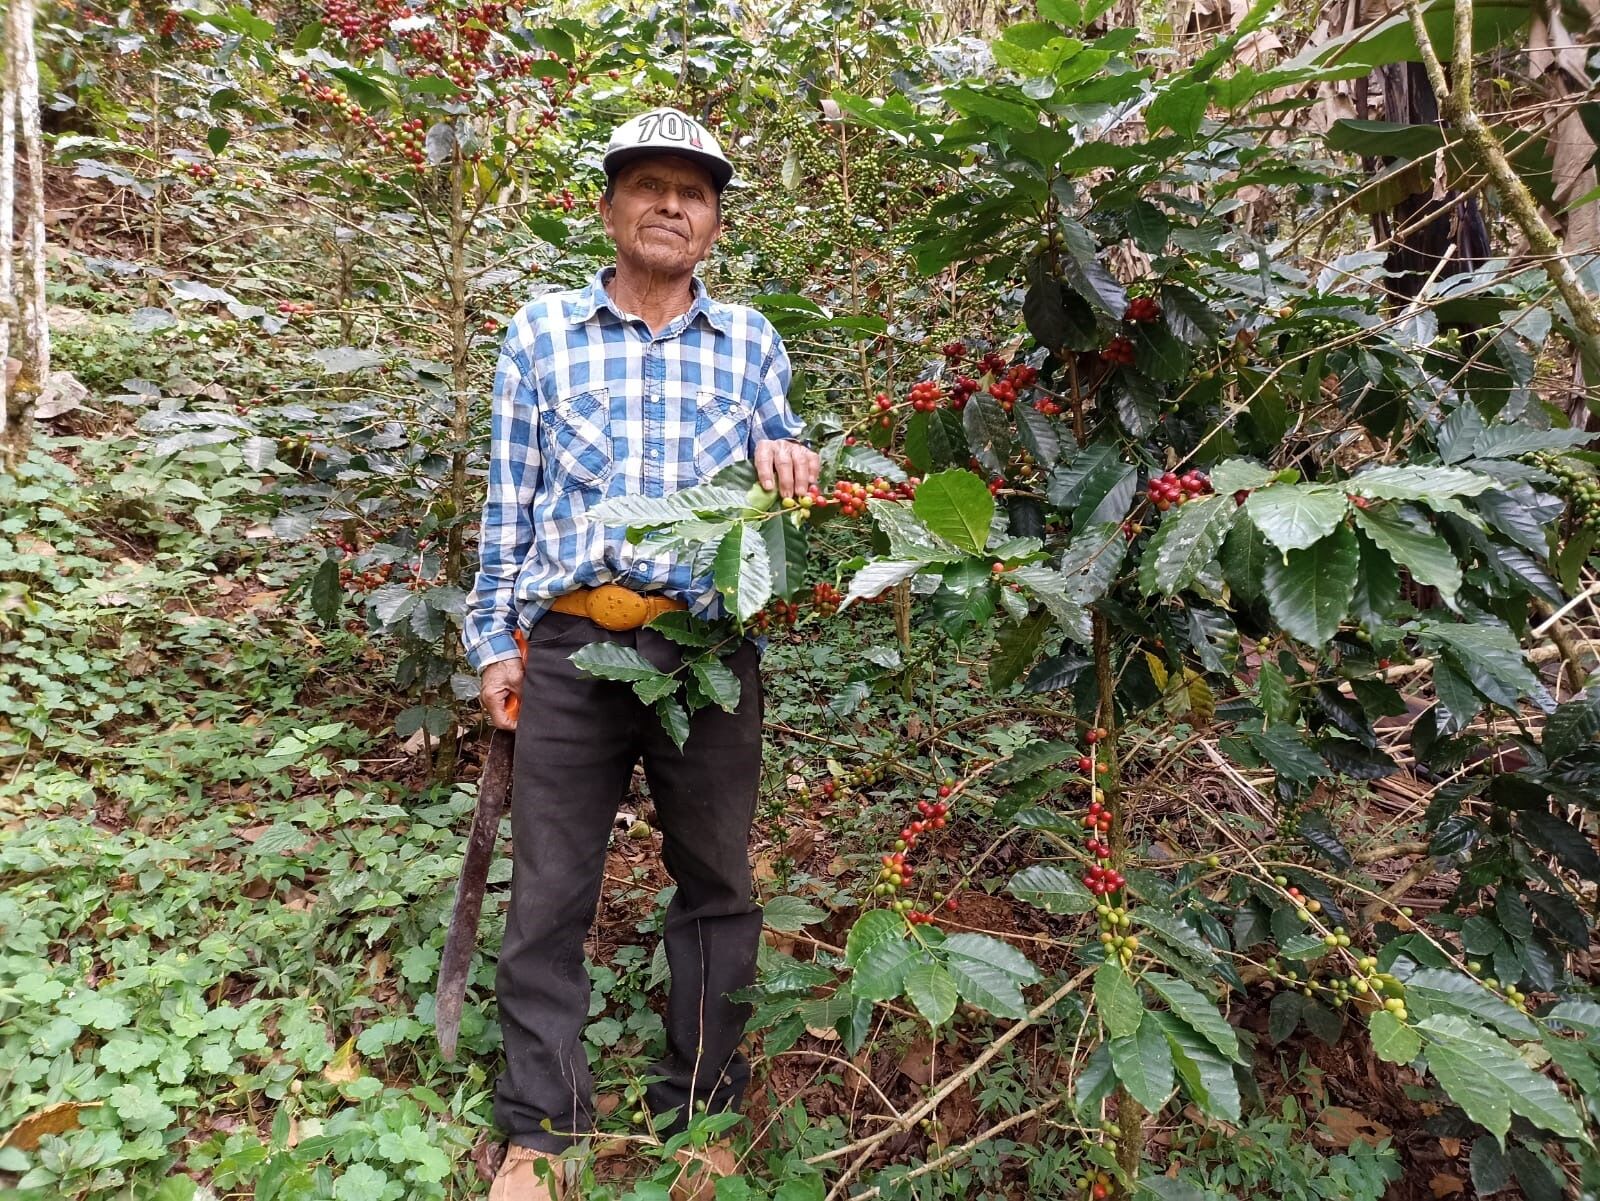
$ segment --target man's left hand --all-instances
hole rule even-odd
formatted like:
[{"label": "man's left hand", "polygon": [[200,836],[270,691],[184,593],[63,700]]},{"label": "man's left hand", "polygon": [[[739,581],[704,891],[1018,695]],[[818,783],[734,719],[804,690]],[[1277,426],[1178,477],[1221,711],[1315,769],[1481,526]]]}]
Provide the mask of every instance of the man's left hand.
[{"label": "man's left hand", "polygon": [[770,491],[776,487],[782,497],[798,497],[818,481],[820,471],[820,455],[796,442],[788,440],[769,440],[757,443],[754,461],[759,481],[763,488]]}]

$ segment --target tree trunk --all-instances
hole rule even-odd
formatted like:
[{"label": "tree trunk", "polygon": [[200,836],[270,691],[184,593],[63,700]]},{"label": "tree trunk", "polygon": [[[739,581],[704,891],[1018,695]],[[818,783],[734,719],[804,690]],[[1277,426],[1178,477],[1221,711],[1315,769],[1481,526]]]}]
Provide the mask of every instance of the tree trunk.
[{"label": "tree trunk", "polygon": [[[44,161],[40,123],[39,78],[34,39],[35,0],[11,0],[6,19],[3,120],[0,124],[0,363],[0,461],[9,468],[24,454],[31,432],[33,403],[49,373],[50,345],[46,311],[44,233]],[[18,178],[16,148],[19,129],[27,167],[21,264],[14,260],[16,182]],[[17,355],[11,358],[14,326]]]},{"label": "tree trunk", "polygon": [[[1399,231],[1401,237],[1391,245],[1385,266],[1396,275],[1388,286],[1400,299],[1413,300],[1430,278],[1442,279],[1473,270],[1488,258],[1490,248],[1487,228],[1477,199],[1450,188],[1437,195],[1430,182],[1423,190],[1403,198],[1390,212],[1379,212],[1373,217],[1374,231],[1382,243]],[[1437,99],[1421,63],[1398,63],[1381,68],[1384,120],[1407,124],[1439,124],[1440,118]]]}]

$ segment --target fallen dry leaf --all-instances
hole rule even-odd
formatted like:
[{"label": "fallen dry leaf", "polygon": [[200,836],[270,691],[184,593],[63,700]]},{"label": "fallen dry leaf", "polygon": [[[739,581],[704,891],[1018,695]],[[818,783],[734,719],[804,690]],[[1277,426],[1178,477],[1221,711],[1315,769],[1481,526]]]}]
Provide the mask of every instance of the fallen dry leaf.
[{"label": "fallen dry leaf", "polygon": [[933,1064],[933,1043],[926,1038],[912,1044],[908,1049],[898,1065],[899,1073],[921,1087],[931,1083]]},{"label": "fallen dry leaf", "polygon": [[353,1035],[342,1044],[322,1071],[323,1078],[329,1082],[337,1085],[350,1083],[362,1077],[363,1071],[360,1060],[355,1051],[355,1039]]},{"label": "fallen dry leaf", "polygon": [[1460,1177],[1447,1173],[1438,1173],[1431,1178],[1429,1186],[1433,1194],[1437,1198],[1462,1194],[1465,1189],[1465,1182]]},{"label": "fallen dry leaf", "polygon": [[1331,1106],[1324,1109],[1318,1117],[1319,1127],[1313,1132],[1319,1142],[1339,1148],[1347,1148],[1359,1140],[1375,1146],[1383,1139],[1389,1137],[1391,1132],[1387,1126],[1354,1109],[1338,1106]]},{"label": "fallen dry leaf", "polygon": [[37,1148],[41,1138],[46,1135],[57,1135],[79,1127],[79,1115],[83,1110],[100,1107],[101,1102],[82,1102],[64,1101],[47,1105],[23,1117],[0,1140],[0,1148],[14,1148],[31,1152]]}]

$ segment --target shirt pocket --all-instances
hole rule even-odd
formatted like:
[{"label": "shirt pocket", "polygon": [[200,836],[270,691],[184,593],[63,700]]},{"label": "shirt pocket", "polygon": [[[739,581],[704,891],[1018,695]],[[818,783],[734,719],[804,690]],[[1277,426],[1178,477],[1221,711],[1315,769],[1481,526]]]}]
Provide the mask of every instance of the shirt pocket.
[{"label": "shirt pocket", "polygon": [[724,466],[748,458],[749,415],[738,396],[711,389],[701,389],[696,394],[695,462],[697,473],[702,479],[713,475]]},{"label": "shirt pocket", "polygon": [[610,388],[600,387],[573,393],[558,400],[546,414],[545,452],[553,483],[563,487],[600,487],[610,478],[614,465],[610,420]]}]

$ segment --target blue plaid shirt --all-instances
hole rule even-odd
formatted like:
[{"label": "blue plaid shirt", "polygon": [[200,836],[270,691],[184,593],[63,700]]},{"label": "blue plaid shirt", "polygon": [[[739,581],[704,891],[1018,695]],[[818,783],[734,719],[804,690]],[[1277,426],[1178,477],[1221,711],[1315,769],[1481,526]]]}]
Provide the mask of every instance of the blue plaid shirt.
[{"label": "blue plaid shirt", "polygon": [[673,553],[653,555],[625,540],[625,529],[589,519],[585,512],[605,498],[626,495],[663,496],[704,481],[725,465],[752,457],[757,441],[795,438],[804,427],[785,399],[792,372],[780,336],[754,309],[712,301],[696,278],[692,307],[657,333],[613,303],[603,286],[615,269],[606,267],[581,289],[548,293],[526,304],[511,321],[501,348],[494,387],[487,495],[481,525],[479,573],[467,601],[462,641],[474,670],[518,655],[513,629],[530,630],[555,596],[608,582],[683,599],[698,616],[716,617],[724,611],[709,573],[694,578]]}]

